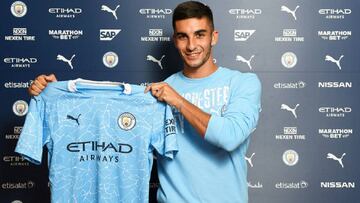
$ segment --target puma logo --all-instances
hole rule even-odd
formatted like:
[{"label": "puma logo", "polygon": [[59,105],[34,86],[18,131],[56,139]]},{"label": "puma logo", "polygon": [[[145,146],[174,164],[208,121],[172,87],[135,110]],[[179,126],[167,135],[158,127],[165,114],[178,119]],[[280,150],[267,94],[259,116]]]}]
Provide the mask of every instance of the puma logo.
[{"label": "puma logo", "polygon": [[73,55],[72,56],[70,59],[67,59],[63,56],[59,54],[57,56],[57,60],[62,61],[68,63],[68,64],[72,70],[73,68],[72,61],[75,56],[75,54]]},{"label": "puma logo", "polygon": [[164,55],[158,60],[152,56],[151,55],[147,55],[147,60],[151,61],[158,64],[162,70],[163,69],[162,62],[161,64],[162,59],[166,56]]},{"label": "puma logo", "polygon": [[282,110],[286,110],[290,112],[294,115],[295,118],[297,118],[296,110],[299,105],[298,103],[294,108],[290,108],[288,105],[284,104],[282,104],[281,107]]},{"label": "puma logo", "polygon": [[328,153],[327,156],[328,159],[332,159],[339,162],[339,163],[342,167],[343,169],[344,167],[344,166],[342,162],[343,157],[347,154],[345,153],[344,152],[340,158],[339,158],[332,154],[333,153]]},{"label": "puma logo", "polygon": [[297,19],[295,13],[299,7],[298,4],[294,10],[290,10],[289,8],[285,6],[281,6],[281,11],[283,11],[291,14],[296,21]]},{"label": "puma logo", "polygon": [[119,5],[118,4],[114,10],[113,10],[108,7],[109,6],[103,5],[101,7],[102,12],[103,11],[107,11],[105,12],[113,13],[111,14],[115,17],[116,21],[118,18],[116,13],[117,9],[121,6]]},{"label": "puma logo", "polygon": [[245,156],[245,160],[248,162],[251,167],[253,167],[252,160],[252,159],[255,154],[256,153],[252,153],[252,154],[249,158]]},{"label": "puma logo", "polygon": [[332,56],[328,55],[326,55],[325,60],[325,61],[329,61],[334,63],[338,66],[339,70],[341,70],[341,66],[340,63],[341,59],[345,56],[343,55],[341,55],[338,60],[334,59]]},{"label": "puma logo", "polygon": [[78,125],[79,126],[80,125],[79,121],[79,117],[82,115],[80,113],[77,118],[74,117],[70,115],[67,115],[67,119],[68,119],[76,121],[76,122]]},{"label": "puma logo", "polygon": [[251,70],[252,70],[251,61],[253,59],[254,55],[251,56],[248,60],[243,57],[239,55],[236,56],[236,61],[239,61],[247,64],[250,69]]}]

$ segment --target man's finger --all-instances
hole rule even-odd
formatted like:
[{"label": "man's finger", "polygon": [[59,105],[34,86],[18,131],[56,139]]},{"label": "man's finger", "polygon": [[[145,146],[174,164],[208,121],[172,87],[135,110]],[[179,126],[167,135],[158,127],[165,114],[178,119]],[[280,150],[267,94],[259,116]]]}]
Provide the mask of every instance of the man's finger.
[{"label": "man's finger", "polygon": [[28,91],[31,96],[36,96],[40,94],[36,92],[31,89],[28,90]]},{"label": "man's finger", "polygon": [[32,93],[30,94],[35,96],[41,93],[42,90],[37,87],[36,85],[32,84],[29,92],[32,92],[37,94],[32,94]]},{"label": "man's finger", "polygon": [[151,83],[147,85],[144,91],[144,93],[147,93],[151,88],[152,83]]},{"label": "man's finger", "polygon": [[33,85],[40,89],[40,90],[44,89],[46,84],[44,86],[39,80],[35,80],[33,83]]},{"label": "man's finger", "polygon": [[45,80],[49,82],[56,82],[57,80],[54,74],[50,74],[50,75],[45,76]]}]

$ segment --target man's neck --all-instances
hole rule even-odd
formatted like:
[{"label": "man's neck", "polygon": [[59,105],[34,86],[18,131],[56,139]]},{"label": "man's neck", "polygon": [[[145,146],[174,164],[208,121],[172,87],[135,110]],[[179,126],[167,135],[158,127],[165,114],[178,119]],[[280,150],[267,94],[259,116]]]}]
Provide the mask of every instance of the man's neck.
[{"label": "man's neck", "polygon": [[211,60],[211,63],[207,64],[205,64],[202,66],[198,68],[193,68],[185,66],[183,70],[183,73],[186,77],[191,78],[204,78],[210,75],[215,72],[218,68]]}]

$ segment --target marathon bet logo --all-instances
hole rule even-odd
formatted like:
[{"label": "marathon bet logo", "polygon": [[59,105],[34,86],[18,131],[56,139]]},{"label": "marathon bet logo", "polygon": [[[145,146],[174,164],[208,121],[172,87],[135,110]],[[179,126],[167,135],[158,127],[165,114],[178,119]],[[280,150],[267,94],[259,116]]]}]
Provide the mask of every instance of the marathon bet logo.
[{"label": "marathon bet logo", "polygon": [[114,39],[118,34],[121,30],[122,29],[100,29],[99,36],[101,41],[110,41]]},{"label": "marathon bet logo", "polygon": [[55,39],[60,40],[75,40],[79,38],[79,37],[83,35],[83,30],[49,30],[49,36],[51,36]]},{"label": "marathon bet logo", "polygon": [[229,9],[229,14],[235,16],[237,20],[238,19],[255,19],[256,17],[257,16],[262,14],[262,10],[260,9],[256,9],[238,8],[233,8]]},{"label": "marathon bet logo", "polygon": [[146,18],[151,19],[164,19],[171,14],[172,14],[172,10],[168,8],[162,8],[164,9],[158,8],[143,8],[139,10],[139,12],[140,14],[146,16]]},{"label": "marathon bet logo", "polygon": [[8,41],[35,41],[35,36],[29,35],[27,35],[27,28],[13,28],[13,34],[11,35],[5,36],[5,40]]},{"label": "marathon bet logo", "polygon": [[320,107],[318,111],[327,117],[344,117],[352,112],[352,108],[350,107]]},{"label": "marathon bet logo", "polygon": [[66,19],[74,18],[83,13],[81,8],[63,8],[59,7],[61,8],[49,8],[48,12],[57,18],[68,18]]},{"label": "marathon bet logo", "polygon": [[318,87],[321,88],[352,88],[352,82],[318,82]]},{"label": "marathon bet logo", "polygon": [[304,189],[308,187],[309,185],[306,181],[302,180],[303,181],[295,182],[279,182],[275,184],[275,188],[278,189]]},{"label": "marathon bet logo", "polygon": [[283,130],[283,134],[276,134],[275,137],[276,140],[305,140],[306,138],[307,137],[303,134],[298,134],[297,129],[297,127],[284,127]]},{"label": "marathon bet logo", "polygon": [[319,9],[319,14],[323,16],[327,19],[344,19],[345,17],[346,16],[351,14],[352,12],[352,10],[350,9],[342,9],[334,8],[336,9],[322,8],[324,9]]},{"label": "marathon bet logo", "polygon": [[297,82],[280,82],[274,83],[273,87],[276,89],[301,89],[306,87],[306,83],[303,81],[299,81]]},{"label": "marathon bet logo", "polygon": [[320,182],[320,186],[321,188],[338,189],[350,189],[355,188],[355,182],[348,182],[332,181],[328,181],[324,182]]},{"label": "marathon bet logo", "polygon": [[275,37],[275,42],[304,42],[304,37],[300,36],[297,36],[297,30],[295,29],[283,29],[282,36],[278,37]]},{"label": "marathon bet logo", "polygon": [[38,62],[37,58],[29,57],[7,57],[9,58],[4,58],[4,63],[9,64],[11,68],[30,68],[32,64],[36,64]]},{"label": "marathon bet logo", "polygon": [[247,41],[250,37],[256,30],[234,30],[234,41]]},{"label": "marathon bet logo", "polygon": [[9,134],[5,134],[5,139],[8,140],[16,140],[18,139],[20,134],[21,134],[22,126],[15,126],[13,130],[13,133]]},{"label": "marathon bet logo", "polygon": [[142,36],[140,40],[144,42],[167,42],[171,41],[170,37],[168,36],[164,36],[164,34],[163,29],[149,29],[148,34],[148,36]]},{"label": "marathon bet logo", "polygon": [[319,36],[324,40],[334,41],[347,40],[352,34],[352,32],[350,31],[318,31],[318,36]]},{"label": "marathon bet logo", "polygon": [[319,136],[320,135],[321,135],[325,138],[334,139],[341,139],[346,138],[353,134],[353,129],[318,129]]}]

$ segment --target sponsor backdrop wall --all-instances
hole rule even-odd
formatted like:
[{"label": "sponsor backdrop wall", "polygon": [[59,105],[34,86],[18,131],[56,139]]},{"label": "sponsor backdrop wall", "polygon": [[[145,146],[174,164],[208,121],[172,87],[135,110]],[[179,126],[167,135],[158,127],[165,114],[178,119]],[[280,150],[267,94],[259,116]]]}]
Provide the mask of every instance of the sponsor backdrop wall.
[{"label": "sponsor backdrop wall", "polygon": [[[219,65],[246,72],[257,73],[263,84],[262,110],[258,128],[252,133],[252,141],[246,157],[248,168],[249,201],[254,203],[273,202],[358,202],[359,192],[359,128],[359,83],[360,69],[359,50],[360,45],[358,24],[360,3],[356,0],[339,1],[335,0],[301,1],[291,0],[256,1],[244,0],[209,1],[203,1],[211,6],[214,12],[215,24],[220,33],[219,43],[214,49],[215,62]],[[46,155],[41,166],[32,165],[13,152],[25,118],[29,97],[26,90],[37,75],[55,73],[59,80],[82,78],[96,80],[124,81],[135,84],[145,84],[162,80],[183,67],[171,40],[172,31],[171,18],[174,7],[180,2],[175,0],[131,1],[116,0],[96,1],[13,1],[5,0],[0,2],[0,93],[1,97],[0,134],[0,202],[49,202]],[[155,202],[155,193],[159,184],[153,172],[150,191],[151,202]]]}]

